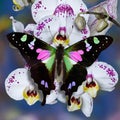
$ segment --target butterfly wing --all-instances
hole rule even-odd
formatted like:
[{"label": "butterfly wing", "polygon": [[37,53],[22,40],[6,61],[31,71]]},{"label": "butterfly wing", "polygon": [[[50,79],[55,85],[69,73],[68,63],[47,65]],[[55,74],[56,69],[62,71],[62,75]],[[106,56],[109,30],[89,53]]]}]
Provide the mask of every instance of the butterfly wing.
[{"label": "butterfly wing", "polygon": [[46,101],[46,95],[49,95],[51,90],[55,89],[54,82],[54,65],[55,55],[56,49],[52,47],[43,41],[40,40],[36,38],[31,35],[30,35],[23,33],[14,32],[9,34],[8,33],[7,37],[9,41],[14,47],[18,48],[18,49],[26,61],[27,63],[30,67],[31,76],[33,79],[37,84],[39,89],[42,90],[44,98],[43,96],[43,98],[42,105],[44,105]]},{"label": "butterfly wing", "polygon": [[87,73],[86,67],[90,66],[98,57],[102,50],[103,51],[105,49],[112,43],[113,39],[111,37],[102,35],[100,36],[96,36],[90,37],[79,42],[69,47],[64,50],[64,61],[66,72],[66,76],[63,82],[63,85],[61,86],[61,90],[64,90],[66,95],[68,95],[69,99],[68,98],[68,103],[70,106],[70,98],[73,92],[75,92],[77,90],[78,86],[80,86],[85,79],[86,81],[86,77]]},{"label": "butterfly wing", "polygon": [[65,50],[65,54],[69,57],[74,61],[81,64],[83,66],[87,67],[91,65],[98,57],[101,52],[105,49],[113,42],[113,38],[109,36],[101,35],[97,36],[90,37],[79,42],[71,46],[66,49]]}]

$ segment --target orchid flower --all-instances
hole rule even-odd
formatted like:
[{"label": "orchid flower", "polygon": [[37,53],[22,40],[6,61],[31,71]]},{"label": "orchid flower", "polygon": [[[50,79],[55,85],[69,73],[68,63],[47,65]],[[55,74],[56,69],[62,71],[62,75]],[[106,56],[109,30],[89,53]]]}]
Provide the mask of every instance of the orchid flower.
[{"label": "orchid flower", "polygon": [[40,95],[39,95],[38,91],[37,91],[33,81],[29,76],[30,76],[30,72],[27,69],[23,68],[19,68],[10,73],[8,77],[6,78],[5,85],[6,90],[8,95],[12,98],[16,100],[22,100],[24,98],[27,102],[29,105],[33,104],[38,100],[39,100]]},{"label": "orchid flower", "polygon": [[[54,46],[55,45],[57,44],[57,35],[59,34],[66,37],[68,42],[60,44],[65,44],[65,46],[68,46],[73,44],[81,40],[90,36],[91,35],[105,34],[107,31],[111,26],[111,22],[105,19],[105,21],[109,24],[105,27],[101,25],[103,23],[100,23],[96,17],[90,14],[81,14],[82,12],[93,11],[94,11],[97,6],[97,10],[101,8],[111,17],[116,19],[117,17],[116,12],[117,0],[107,0],[104,2],[88,10],[86,6],[82,0],[77,0],[73,2],[69,0],[50,0],[52,1],[47,0],[35,0],[35,1],[32,5],[31,9],[33,18],[36,23],[37,24],[28,24],[25,28],[24,26],[21,22],[16,20],[12,17],[11,16],[14,33],[15,32],[23,32],[34,35],[36,37]],[[72,104],[67,106],[68,111],[73,111],[81,109],[84,114],[88,117],[90,116],[93,109],[93,98],[91,97],[96,97],[98,89],[109,91],[112,91],[114,88],[118,80],[118,75],[114,68],[106,63],[102,62],[96,62],[91,65],[91,66],[87,68],[88,74],[85,81],[81,86],[79,86],[77,91],[73,93],[73,94],[70,101],[71,103]],[[30,74],[29,68],[24,67],[26,68],[21,68],[17,69],[10,73],[6,79],[5,84],[6,90],[8,95],[12,98],[16,100],[26,100],[26,102],[30,105],[31,105],[38,101],[42,101],[43,97],[42,93],[38,90],[38,86],[37,85],[31,77]],[[61,102],[66,103],[66,99],[67,99],[63,91],[60,91],[60,89],[61,83],[56,80],[55,79],[54,85],[55,83],[55,90],[51,91],[50,95],[47,95],[46,102],[46,104],[53,104],[57,102],[58,99]],[[98,21],[100,26],[100,29],[96,27],[96,21]],[[101,30],[99,32],[95,29]],[[51,2],[52,2],[52,6],[50,6]]]},{"label": "orchid flower", "polygon": [[[69,41],[68,45],[69,44],[70,45],[79,41],[86,37],[90,36],[90,31],[88,25],[86,24],[84,28],[82,30],[78,30],[75,24],[74,25],[74,21],[77,16],[79,12],[88,11],[87,7],[86,6],[83,2],[84,1],[78,0],[74,1],[74,4],[71,3],[71,1],[64,1],[58,0],[60,1],[52,0],[52,7],[48,6],[51,4],[51,1],[47,0],[36,0],[33,4],[31,8],[33,18],[36,23],[37,24],[28,24],[24,29],[24,31],[22,28],[22,31],[27,33],[32,34],[36,37],[51,44],[55,35],[61,33],[67,37]],[[12,21],[13,23],[14,28],[16,28],[16,30],[22,26],[17,24],[17,22]],[[86,23],[87,23],[89,15],[84,14],[83,16]],[[47,32],[47,37],[46,35]],[[73,40],[74,38],[74,42]]]},{"label": "orchid flower", "polygon": [[92,97],[96,97],[97,93],[99,89],[106,91],[110,91],[114,90],[115,86],[118,81],[118,75],[114,68],[110,65],[104,62],[94,62],[91,66],[87,68],[88,74],[86,78],[86,80],[87,81],[83,82],[82,86],[83,84],[83,88],[85,92],[90,93],[88,94]]},{"label": "orchid flower", "polygon": [[[6,79],[5,84],[6,91],[9,96],[15,100],[24,100],[22,99],[26,100],[26,102],[30,105],[32,105],[38,101],[42,101],[42,95],[40,91],[38,91],[38,87],[34,82],[30,75],[30,72],[27,67],[23,68],[19,68],[11,72]],[[52,98],[53,95],[54,97],[56,93],[54,92],[56,91],[51,91],[51,94],[47,96],[46,100],[46,104],[52,104],[56,102],[55,99]],[[55,96],[54,98],[56,98]]]}]

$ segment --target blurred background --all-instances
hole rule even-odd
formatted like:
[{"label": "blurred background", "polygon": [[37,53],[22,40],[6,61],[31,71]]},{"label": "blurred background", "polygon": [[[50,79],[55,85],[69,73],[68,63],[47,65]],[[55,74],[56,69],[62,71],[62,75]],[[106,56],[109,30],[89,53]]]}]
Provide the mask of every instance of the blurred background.
[{"label": "blurred background", "polygon": [[[22,22],[26,25],[28,23],[33,22],[31,15],[30,7],[28,7],[21,11],[17,12],[13,11],[12,8],[12,4],[13,6],[12,0],[0,0],[0,120],[120,120],[120,82],[117,84],[116,89],[112,92],[108,92],[100,91],[98,95],[94,100],[94,106],[92,114],[90,118],[86,118],[81,111],[77,111],[71,113],[66,110],[66,105],[61,103],[58,103],[54,105],[46,105],[42,107],[39,102],[32,106],[28,106],[25,101],[15,101],[8,97],[8,96],[5,91],[4,82],[9,73],[15,69],[23,66],[24,65],[22,57],[20,56],[16,50],[10,48],[6,38],[6,34],[12,31],[11,20],[9,20],[10,15],[16,17],[14,18]],[[114,43],[106,50],[100,55],[99,60],[106,62],[110,64],[115,68],[119,75],[120,75],[120,30],[117,26],[113,25],[113,27],[109,30],[107,34],[112,36],[114,39]],[[87,4],[88,8],[89,8],[95,5],[104,0],[82,0]],[[120,22],[120,1],[118,0],[118,22]],[[26,16],[27,13],[27,18]]]}]

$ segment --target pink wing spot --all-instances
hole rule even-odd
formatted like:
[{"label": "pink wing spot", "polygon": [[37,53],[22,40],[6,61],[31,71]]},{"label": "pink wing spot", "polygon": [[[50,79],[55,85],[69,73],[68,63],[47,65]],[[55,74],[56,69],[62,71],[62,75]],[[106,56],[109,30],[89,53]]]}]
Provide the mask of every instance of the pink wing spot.
[{"label": "pink wing spot", "polygon": [[78,50],[78,53],[81,55],[85,54],[84,53],[84,51],[82,50]]},{"label": "pink wing spot", "polygon": [[84,54],[84,51],[82,50],[77,50],[79,51],[70,52],[70,58],[76,62],[80,62],[79,61],[81,62],[82,60],[82,56],[80,56]]},{"label": "pink wing spot", "polygon": [[35,51],[38,53],[37,60],[43,60],[41,61],[45,60],[50,57],[50,51],[46,50],[43,50],[39,48]]},{"label": "pink wing spot", "polygon": [[35,51],[38,53],[39,53],[43,50],[39,48]]}]

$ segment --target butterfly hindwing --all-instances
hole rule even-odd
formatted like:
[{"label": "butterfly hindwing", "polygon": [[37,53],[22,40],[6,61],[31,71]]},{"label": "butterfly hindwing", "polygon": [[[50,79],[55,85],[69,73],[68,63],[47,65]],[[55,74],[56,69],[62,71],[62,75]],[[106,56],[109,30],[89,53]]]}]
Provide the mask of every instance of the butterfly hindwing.
[{"label": "butterfly hindwing", "polygon": [[64,50],[64,60],[66,76],[63,82],[63,85],[61,86],[61,90],[64,90],[66,95],[68,95],[69,99],[68,98],[68,103],[70,106],[70,98],[73,92],[75,92],[82,83],[82,82],[86,80],[86,78],[87,72],[86,67],[90,66],[98,57],[101,52],[105,49],[112,43],[113,39],[111,37],[102,35],[100,36],[96,36],[90,37],[75,44],[69,47]]},{"label": "butterfly hindwing", "polygon": [[25,59],[27,63],[30,67],[31,76],[33,79],[37,84],[39,89],[42,90],[43,94],[43,100],[42,104],[44,105],[46,100],[46,95],[49,95],[51,90],[55,89],[54,82],[54,69],[55,51],[56,51],[55,48],[52,47],[43,41],[40,40],[36,38],[31,35],[30,35],[23,33],[14,32],[7,35],[9,41],[14,47],[18,48],[18,49],[22,55]]},{"label": "butterfly hindwing", "polygon": [[65,79],[64,80],[66,81],[63,81],[63,85],[61,86],[61,90],[64,90],[66,95],[68,95],[68,105],[70,105],[70,99],[74,91],[75,92],[76,92],[78,88],[78,85],[79,87],[86,78],[87,72],[87,70],[86,69],[78,64],[77,64],[73,65],[73,66],[70,70],[68,74],[67,72]]}]

